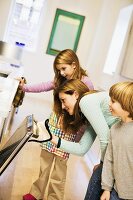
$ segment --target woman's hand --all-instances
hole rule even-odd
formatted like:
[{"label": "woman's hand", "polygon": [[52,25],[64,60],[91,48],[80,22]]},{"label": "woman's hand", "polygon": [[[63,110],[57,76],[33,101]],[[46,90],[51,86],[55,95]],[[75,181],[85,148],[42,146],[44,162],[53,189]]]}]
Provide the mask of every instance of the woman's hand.
[{"label": "woman's hand", "polygon": [[110,200],[110,191],[104,191],[100,199],[101,200]]},{"label": "woman's hand", "polygon": [[58,141],[59,138],[56,136],[52,134],[52,138],[51,142],[56,145],[57,145]]}]

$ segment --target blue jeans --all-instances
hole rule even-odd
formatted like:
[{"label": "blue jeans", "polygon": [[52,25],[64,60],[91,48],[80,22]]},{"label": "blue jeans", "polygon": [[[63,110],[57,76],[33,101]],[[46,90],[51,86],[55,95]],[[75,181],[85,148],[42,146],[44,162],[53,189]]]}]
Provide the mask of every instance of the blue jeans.
[{"label": "blue jeans", "polygon": [[117,193],[114,188],[111,193],[110,200],[121,200],[123,199],[119,198]]},{"label": "blue jeans", "polygon": [[89,182],[86,194],[84,200],[100,200],[100,195],[101,197],[103,190],[102,192],[101,185],[101,178],[102,168],[103,164],[101,163],[98,167],[93,173]]}]

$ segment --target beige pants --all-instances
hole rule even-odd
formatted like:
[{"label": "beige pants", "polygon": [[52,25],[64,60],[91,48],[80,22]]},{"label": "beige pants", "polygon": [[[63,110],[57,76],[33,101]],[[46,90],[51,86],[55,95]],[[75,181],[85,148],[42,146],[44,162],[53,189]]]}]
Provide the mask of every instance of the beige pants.
[{"label": "beige pants", "polygon": [[[42,150],[41,152],[40,165],[40,172],[39,177],[33,184],[30,193],[31,194],[37,199],[43,199],[44,194],[46,191],[46,187],[48,186],[48,192],[47,200],[63,200],[64,194],[65,185],[67,169],[67,160],[64,159],[60,157],[45,150]],[[45,200],[46,200],[46,196],[44,199]],[[48,185],[48,181],[49,181],[49,185]]]}]

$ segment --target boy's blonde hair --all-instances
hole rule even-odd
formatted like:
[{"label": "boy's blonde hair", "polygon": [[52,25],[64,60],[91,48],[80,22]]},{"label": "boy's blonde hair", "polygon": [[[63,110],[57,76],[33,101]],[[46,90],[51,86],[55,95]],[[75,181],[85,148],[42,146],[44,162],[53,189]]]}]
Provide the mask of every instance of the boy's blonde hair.
[{"label": "boy's blonde hair", "polygon": [[61,51],[56,57],[54,61],[53,68],[54,68],[55,76],[55,86],[57,87],[61,84],[66,80],[66,78],[61,76],[61,75],[57,69],[57,65],[62,64],[67,64],[72,65],[70,64],[74,63],[76,67],[75,72],[73,76],[73,79],[80,79],[81,81],[82,76],[87,76],[86,72],[80,65],[79,59],[78,58],[76,54],[73,50],[69,49],[64,49],[66,50]]},{"label": "boy's blonde hair", "polygon": [[129,117],[133,119],[133,82],[119,82],[121,83],[117,83],[112,86],[109,91],[109,97],[110,95],[111,99],[113,99],[119,102],[123,110],[127,111],[128,113],[129,111]]}]

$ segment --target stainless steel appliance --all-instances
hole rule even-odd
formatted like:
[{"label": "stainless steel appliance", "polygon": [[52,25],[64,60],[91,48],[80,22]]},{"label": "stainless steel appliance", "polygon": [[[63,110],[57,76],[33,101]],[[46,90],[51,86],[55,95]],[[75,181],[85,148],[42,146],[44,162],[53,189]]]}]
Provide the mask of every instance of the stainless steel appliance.
[{"label": "stainless steel appliance", "polygon": [[38,142],[40,143],[50,141],[52,138],[52,136],[49,129],[48,122],[49,122],[48,119],[46,120],[44,125],[46,128],[46,129],[48,132],[47,138],[43,139],[45,140],[30,139],[31,137],[35,137],[36,139],[36,136],[34,132],[34,127],[35,123],[34,120],[33,115],[28,115],[24,120],[7,142],[0,151],[0,175],[4,172],[7,167],[19,152],[26,143],[27,142]]}]

